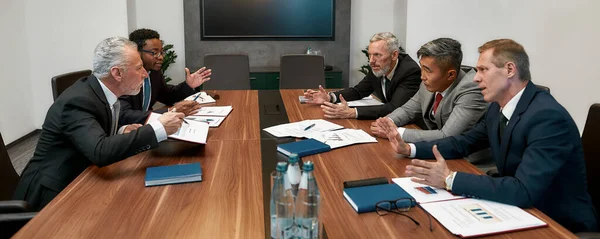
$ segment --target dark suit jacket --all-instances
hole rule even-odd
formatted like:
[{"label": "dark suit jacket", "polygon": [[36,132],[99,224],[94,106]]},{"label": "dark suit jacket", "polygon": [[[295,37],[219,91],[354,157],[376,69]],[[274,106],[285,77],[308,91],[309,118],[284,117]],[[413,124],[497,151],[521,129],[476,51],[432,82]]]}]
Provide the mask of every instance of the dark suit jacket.
[{"label": "dark suit jacket", "polygon": [[153,129],[149,124],[127,134],[109,136],[112,123],[111,111],[101,87],[96,77],[92,75],[81,79],[62,93],[48,110],[39,140],[33,157],[23,172],[13,198],[27,201],[33,208],[40,210],[48,203],[85,169],[90,165],[105,166],[141,152],[159,146]]},{"label": "dark suit jacket", "polygon": [[188,96],[194,94],[195,90],[187,85],[185,81],[175,86],[166,84],[163,74],[159,71],[150,71],[149,75],[151,84],[151,95],[149,111],[146,112],[142,111],[143,101],[143,89],[135,96],[124,96],[120,97],[121,106],[120,125],[124,125],[131,122],[144,123],[151,110],[153,105],[158,101],[166,105],[171,105],[184,99]]},{"label": "dark suit jacket", "polygon": [[397,108],[403,105],[418,91],[421,80],[420,68],[416,62],[407,54],[400,54],[398,60],[399,62],[394,73],[389,90],[386,94],[390,100],[388,101],[384,95],[382,90],[381,79],[377,77],[370,71],[356,86],[333,93],[337,96],[337,102],[339,102],[339,96],[341,93],[347,101],[358,100],[373,94],[382,101],[385,105],[357,107],[358,119],[374,119],[385,116]]},{"label": "dark suit jacket", "polygon": [[467,195],[523,207],[534,206],[568,229],[574,232],[597,230],[596,213],[587,190],[585,165],[579,131],[569,113],[546,91],[538,90],[533,83],[529,82],[525,89],[507,126],[500,141],[498,133],[500,106],[496,103],[492,103],[483,119],[472,129],[459,136],[449,137],[438,141],[414,143],[417,148],[416,158],[434,158],[431,149],[435,143],[445,159],[459,158],[489,146],[501,177],[494,178],[484,175],[476,175],[458,172],[453,183],[452,193]]}]

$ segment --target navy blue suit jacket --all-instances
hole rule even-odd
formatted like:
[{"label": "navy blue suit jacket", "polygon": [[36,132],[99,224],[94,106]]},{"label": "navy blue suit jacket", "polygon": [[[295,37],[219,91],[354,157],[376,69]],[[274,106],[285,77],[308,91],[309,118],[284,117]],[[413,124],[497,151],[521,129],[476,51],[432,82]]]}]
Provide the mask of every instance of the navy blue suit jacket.
[{"label": "navy blue suit jacket", "polygon": [[437,141],[416,143],[416,158],[434,158],[431,148],[436,143],[444,158],[461,158],[486,147],[490,148],[501,177],[492,178],[486,175],[476,175],[458,172],[454,179],[452,191],[456,193],[523,207],[536,207],[572,232],[589,231],[597,231],[596,213],[587,190],[585,165],[579,132],[569,113],[546,91],[538,90],[533,83],[529,82],[525,89],[507,126],[501,140],[498,134],[500,107],[497,103],[490,104],[484,119],[472,129],[459,136],[445,138]]}]

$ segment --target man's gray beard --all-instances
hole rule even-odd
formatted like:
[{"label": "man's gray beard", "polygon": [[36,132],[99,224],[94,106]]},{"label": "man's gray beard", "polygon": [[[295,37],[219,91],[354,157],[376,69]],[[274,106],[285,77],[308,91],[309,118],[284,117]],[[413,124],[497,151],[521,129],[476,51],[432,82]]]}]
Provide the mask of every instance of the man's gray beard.
[{"label": "man's gray beard", "polygon": [[377,78],[378,76],[378,78],[383,76],[384,74],[390,70],[390,67],[388,66],[386,66],[381,69],[382,70],[377,71],[373,71],[373,73]]}]

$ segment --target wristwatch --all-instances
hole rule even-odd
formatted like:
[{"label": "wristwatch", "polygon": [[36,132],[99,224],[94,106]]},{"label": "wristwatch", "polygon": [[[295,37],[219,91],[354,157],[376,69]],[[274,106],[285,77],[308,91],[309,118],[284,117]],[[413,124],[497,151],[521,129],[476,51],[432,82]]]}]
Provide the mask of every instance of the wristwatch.
[{"label": "wristwatch", "polygon": [[338,100],[337,99],[334,93],[332,92],[328,92],[328,94],[330,97],[330,103],[334,103]]},{"label": "wristwatch", "polygon": [[451,191],[452,191],[452,186],[454,177],[456,173],[457,172],[450,172],[450,173],[445,179],[445,186],[446,190]]}]

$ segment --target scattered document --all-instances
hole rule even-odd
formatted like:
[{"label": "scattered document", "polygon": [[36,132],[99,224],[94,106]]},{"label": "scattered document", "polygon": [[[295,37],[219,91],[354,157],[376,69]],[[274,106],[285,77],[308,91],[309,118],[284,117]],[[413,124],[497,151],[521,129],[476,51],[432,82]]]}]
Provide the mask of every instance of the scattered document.
[{"label": "scattered document", "polygon": [[208,116],[188,116],[184,118],[187,120],[192,120],[200,122],[208,123],[209,127],[218,127],[222,122],[225,118],[226,117]]},{"label": "scattered document", "polygon": [[[348,101],[347,104],[350,107],[369,106],[383,105],[383,103],[372,96],[371,95],[369,96],[363,98],[363,99],[351,101]],[[340,104],[342,103],[337,103]]]},{"label": "scattered document", "polygon": [[[186,120],[187,122],[182,123],[182,125],[177,132],[167,136],[170,138],[177,139],[181,140],[195,143],[206,144],[206,141],[209,127],[208,123],[191,120]],[[156,113],[151,113],[148,118],[147,123],[158,120],[161,115]]]},{"label": "scattered document", "polygon": [[184,99],[185,100],[195,101],[201,104],[215,103],[217,101],[205,92],[199,92],[189,96]]},{"label": "scattered document", "polygon": [[291,137],[304,138],[308,135],[315,132],[321,132],[335,130],[344,128],[341,126],[321,119],[315,120],[306,120],[297,122],[278,125],[262,129],[274,136],[279,137]]},{"label": "scattered document", "polygon": [[200,116],[217,116],[226,117],[232,110],[232,106],[207,106],[200,108],[196,114],[193,115]]},{"label": "scattered document", "polygon": [[364,131],[360,129],[343,129],[339,130],[324,132],[313,132],[306,137],[314,139],[328,145],[333,149],[350,145],[354,144],[365,143],[377,143],[376,137],[373,137]]},{"label": "scattered document", "polygon": [[404,177],[402,178],[393,178],[392,181],[401,187],[415,199],[419,203],[425,203],[437,201],[456,199],[465,198],[462,196],[457,196],[452,194],[444,189],[437,188],[423,184],[411,181],[411,177]]},{"label": "scattered document", "polygon": [[304,96],[299,96],[299,101],[301,104],[305,104],[309,102],[309,99]]},{"label": "scattered document", "polygon": [[412,182],[409,177],[391,179],[398,185],[413,197],[421,206],[425,210],[435,218],[452,233],[464,238],[498,233],[546,226],[547,224],[519,207],[486,200],[468,198],[454,195],[445,190],[414,182]]},{"label": "scattered document", "polygon": [[460,200],[453,200],[422,204],[420,205],[452,233],[464,237],[471,237],[524,229],[542,227],[547,225],[546,223],[518,207],[514,206],[490,201],[477,199],[464,199]]}]

